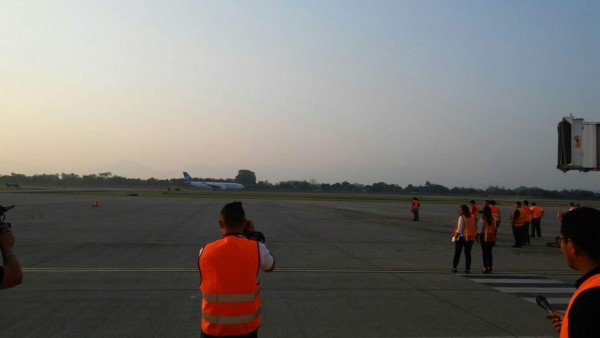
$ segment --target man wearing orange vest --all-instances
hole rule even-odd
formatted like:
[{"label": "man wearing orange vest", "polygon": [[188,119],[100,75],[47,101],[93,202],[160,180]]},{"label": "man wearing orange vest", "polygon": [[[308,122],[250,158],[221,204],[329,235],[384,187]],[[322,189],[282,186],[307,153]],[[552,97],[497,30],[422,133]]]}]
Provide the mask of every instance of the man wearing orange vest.
[{"label": "man wearing orange vest", "polygon": [[513,235],[515,239],[515,243],[512,247],[519,248],[517,247],[522,247],[524,238],[523,234],[525,229],[526,217],[522,211],[523,209],[520,201],[514,202],[515,208],[511,216],[510,221],[512,227]]},{"label": "man wearing orange vest", "polygon": [[537,237],[541,237],[541,219],[544,214],[544,210],[534,202],[532,202],[531,205],[532,218],[531,223],[531,232],[530,237],[535,237],[536,233],[537,233]]},{"label": "man wearing orange vest", "polygon": [[522,211],[521,211],[524,217],[525,221],[524,231],[523,236],[523,244],[526,245],[530,245],[530,238],[529,233],[532,216],[531,209],[527,200],[523,201]]},{"label": "man wearing orange vest", "polygon": [[477,223],[478,219],[479,211],[479,207],[476,202],[475,200],[470,200],[470,204],[471,208],[470,210],[471,214],[474,219],[475,223]]},{"label": "man wearing orange vest", "polygon": [[243,236],[245,213],[241,202],[232,202],[224,206],[220,213],[219,225],[222,235],[221,239],[207,244],[199,251],[198,265],[200,273],[200,288],[202,300],[201,337],[257,337],[257,331],[261,324],[260,306],[261,302],[258,277],[259,269],[270,273],[274,268],[274,259],[265,245],[259,242],[248,239]]},{"label": "man wearing orange vest", "polygon": [[575,282],[577,289],[571,298],[566,313],[553,312],[547,316],[556,330],[560,333],[560,338],[600,337],[600,323],[598,323],[598,313],[600,313],[600,210],[584,207],[566,213],[562,219],[560,233],[556,240],[561,249],[561,253],[570,267],[580,272],[583,276]]},{"label": "man wearing orange vest", "polygon": [[489,205],[492,211],[492,215],[496,221],[496,234],[501,222],[501,215],[499,207],[496,204],[495,200],[490,200],[489,203]]},{"label": "man wearing orange vest", "polygon": [[420,202],[418,198],[417,197],[413,197],[413,199],[411,203],[411,209],[410,209],[413,214],[413,221],[419,221],[419,212]]}]

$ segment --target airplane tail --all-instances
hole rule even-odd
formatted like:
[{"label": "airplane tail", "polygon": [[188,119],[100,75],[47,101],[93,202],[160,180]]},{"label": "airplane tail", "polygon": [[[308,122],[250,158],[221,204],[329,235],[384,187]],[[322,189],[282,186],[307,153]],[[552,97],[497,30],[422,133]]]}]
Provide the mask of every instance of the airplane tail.
[{"label": "airplane tail", "polygon": [[184,180],[184,181],[188,182],[192,181],[192,177],[186,172],[183,172]]}]

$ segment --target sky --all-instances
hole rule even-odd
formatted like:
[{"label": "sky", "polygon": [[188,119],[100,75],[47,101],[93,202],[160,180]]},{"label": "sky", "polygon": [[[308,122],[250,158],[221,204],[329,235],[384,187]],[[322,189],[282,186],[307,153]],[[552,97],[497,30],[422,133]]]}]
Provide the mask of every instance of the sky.
[{"label": "sky", "polygon": [[254,171],[259,181],[313,180],[319,183],[347,182],[365,184],[423,185],[427,181],[449,187],[538,187],[546,189],[584,189],[600,191],[600,172],[557,171],[557,124],[570,113],[589,122],[600,122],[600,1],[458,1],[384,1],[150,1],[56,1],[0,0],[0,127],[3,143],[0,153],[0,175],[74,173],[81,175],[106,172],[132,178],[180,178],[182,170],[200,178],[234,178],[241,168]]}]

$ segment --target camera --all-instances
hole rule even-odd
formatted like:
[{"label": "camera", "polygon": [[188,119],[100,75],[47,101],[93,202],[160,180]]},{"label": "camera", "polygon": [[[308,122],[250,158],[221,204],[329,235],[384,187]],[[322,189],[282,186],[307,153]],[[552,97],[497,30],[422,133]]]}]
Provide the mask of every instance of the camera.
[{"label": "camera", "polygon": [[5,212],[15,207],[14,205],[11,205],[6,207],[0,206],[0,231],[4,230],[5,229],[10,229],[11,227],[11,223],[3,221],[5,220]]}]

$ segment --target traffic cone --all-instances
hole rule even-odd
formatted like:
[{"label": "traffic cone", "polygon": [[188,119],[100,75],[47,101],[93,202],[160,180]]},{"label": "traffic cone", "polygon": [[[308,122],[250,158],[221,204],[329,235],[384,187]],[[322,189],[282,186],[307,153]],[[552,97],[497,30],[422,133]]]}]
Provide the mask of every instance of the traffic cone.
[{"label": "traffic cone", "polygon": [[561,211],[559,209],[556,216],[558,217],[556,218],[561,218],[563,216]]},{"label": "traffic cone", "polygon": [[98,200],[96,199],[93,204],[92,207],[94,208],[98,208],[99,206]]}]

